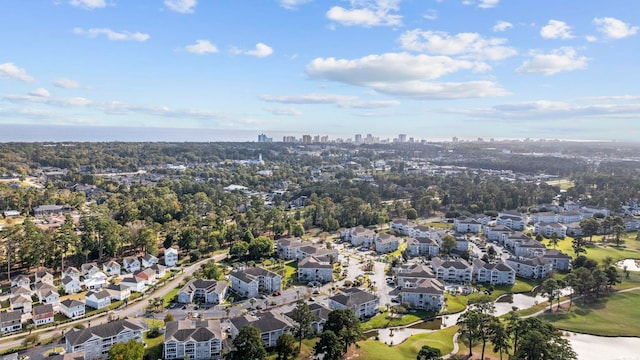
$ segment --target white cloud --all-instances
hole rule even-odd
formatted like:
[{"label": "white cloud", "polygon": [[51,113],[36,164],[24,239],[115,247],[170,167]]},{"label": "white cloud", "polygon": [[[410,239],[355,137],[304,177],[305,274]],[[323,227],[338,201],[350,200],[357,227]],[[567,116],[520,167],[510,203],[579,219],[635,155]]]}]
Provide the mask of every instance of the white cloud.
[{"label": "white cloud", "polygon": [[310,93],[312,94],[278,96],[274,95],[261,95],[260,97],[263,101],[287,104],[332,104],[342,108],[355,108],[359,109],[382,108],[395,106],[401,104],[397,101],[393,100],[380,100],[360,101],[357,97],[344,95]]},{"label": "white cloud", "polygon": [[435,20],[438,18],[438,14],[437,10],[433,9],[427,9],[423,15],[423,19],[424,18],[428,20]]},{"label": "white cloud", "polygon": [[25,69],[17,67],[14,63],[0,63],[0,79],[11,79],[26,82],[32,82],[35,80],[29,75],[28,75]]},{"label": "white cloud", "polygon": [[498,5],[500,0],[480,0],[478,7],[483,8],[492,8]]},{"label": "white cloud", "polygon": [[217,47],[214,44],[207,40],[196,40],[196,44],[186,46],[185,48],[188,52],[200,55],[213,53],[217,53],[218,51]]},{"label": "white cloud", "polygon": [[101,35],[106,36],[109,40],[118,41],[135,41],[142,42],[146,41],[150,38],[149,34],[138,32],[133,33],[126,31],[117,32],[107,28],[89,28],[91,29],[74,28],[72,33],[79,35],[83,35],[91,38],[95,38]]},{"label": "white cloud", "polygon": [[48,97],[50,96],[50,92],[47,90],[43,88],[39,88],[29,92],[29,95],[39,97]]},{"label": "white cloud", "polygon": [[473,98],[496,97],[509,95],[509,92],[496,83],[491,81],[450,82],[409,81],[400,83],[384,83],[374,84],[373,88],[377,91],[384,94],[423,100],[459,99],[466,98]]},{"label": "white cloud", "polygon": [[400,0],[351,0],[351,9],[347,9],[340,6],[335,6],[329,9],[326,14],[327,18],[345,26],[362,26],[366,27],[379,26],[398,26],[402,24],[402,15],[392,14],[391,12],[399,10],[399,4]]},{"label": "white cloud", "polygon": [[589,42],[596,42],[598,40],[596,36],[590,35],[588,35],[584,38]]},{"label": "white cloud", "polygon": [[88,106],[94,103],[90,100],[82,97],[60,98],[30,94],[31,95],[8,95],[4,96],[5,100],[15,103],[37,103],[61,107],[77,107]]},{"label": "white cloud", "polygon": [[509,22],[505,21],[497,21],[495,25],[491,29],[495,32],[503,32],[511,28],[513,28],[513,24]]},{"label": "white cloud", "polygon": [[496,38],[483,38],[479,33],[460,33],[452,36],[445,32],[424,31],[420,29],[414,29],[406,32],[400,36],[399,40],[403,49],[414,51],[453,56],[461,56],[470,58],[492,60],[501,60],[516,55],[517,51],[510,47],[504,46],[506,39]]},{"label": "white cloud", "polygon": [[54,81],[54,85],[61,88],[67,88],[65,89],[75,88],[79,88],[82,86],[78,82],[73,80],[64,78],[61,78]]},{"label": "white cloud", "polygon": [[165,0],[164,3],[166,7],[175,12],[182,13],[182,14],[193,13],[194,9],[197,5],[197,0]]},{"label": "white cloud", "polygon": [[593,21],[596,26],[598,31],[605,35],[607,38],[614,39],[620,39],[628,37],[634,35],[638,32],[639,28],[638,26],[632,26],[618,19],[610,17],[605,17],[603,18],[595,18]]},{"label": "white cloud", "polygon": [[91,10],[93,9],[106,7],[107,5],[105,0],[69,0],[69,4],[75,7],[77,7]]},{"label": "white cloud", "polygon": [[267,45],[263,43],[257,43],[255,49],[253,50],[245,51],[244,54],[251,56],[259,57],[260,58],[267,57],[273,54],[273,49]]},{"label": "white cloud", "polygon": [[381,55],[370,55],[356,59],[316,58],[308,64],[306,71],[313,78],[324,79],[356,85],[363,85],[380,82],[400,82],[414,80],[432,80],[462,70],[472,70],[477,66],[472,61],[458,60],[443,56],[413,55],[406,53],[386,53]]},{"label": "white cloud", "polygon": [[520,73],[542,73],[546,75],[552,75],[561,72],[571,71],[585,69],[587,66],[587,58],[583,56],[578,56],[576,51],[571,47],[563,47],[552,51],[546,54],[533,51],[530,53],[531,59],[524,62],[516,71]]},{"label": "white cloud", "polygon": [[285,108],[265,108],[265,110],[270,112],[274,115],[281,116],[298,116],[303,115],[301,111],[295,108],[291,107],[287,107]]},{"label": "white cloud", "polygon": [[288,10],[293,10],[297,8],[301,5],[305,4],[312,1],[313,0],[278,0],[280,6]]},{"label": "white cloud", "polygon": [[571,33],[571,27],[563,21],[556,20],[550,19],[548,24],[542,27],[540,31],[541,36],[546,39],[570,39],[574,37]]}]

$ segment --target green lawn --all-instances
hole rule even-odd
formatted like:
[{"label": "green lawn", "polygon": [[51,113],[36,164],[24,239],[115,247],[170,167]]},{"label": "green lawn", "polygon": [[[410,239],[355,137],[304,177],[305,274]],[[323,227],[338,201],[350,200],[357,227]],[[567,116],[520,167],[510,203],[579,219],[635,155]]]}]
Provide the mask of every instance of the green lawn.
[{"label": "green lawn", "polygon": [[[623,241],[620,248],[615,247],[614,243],[608,240],[607,244],[601,244],[602,236],[593,236],[593,243],[590,243],[588,238],[585,238],[587,245],[586,249],[587,251],[585,255],[589,258],[593,259],[601,263],[605,257],[611,257],[615,261],[626,259],[640,259],[640,241],[635,240],[636,234],[635,232],[629,233],[622,237]],[[564,239],[560,240],[556,248],[570,256],[575,257],[575,256],[572,246],[573,237],[567,237]],[[549,241],[545,239],[542,243],[546,245],[550,248]]]},{"label": "green lawn", "polygon": [[171,302],[177,295],[180,290],[180,287],[176,287],[178,288],[173,289],[162,298],[164,303],[164,307],[168,307]]},{"label": "green lawn", "polygon": [[357,358],[372,360],[394,360],[415,359],[420,349],[424,345],[428,345],[440,349],[443,355],[450,353],[453,349],[453,336],[458,330],[458,326],[454,326],[448,328],[430,333],[416,335],[412,336],[398,346],[389,346],[377,340],[369,340],[358,342],[359,348]]},{"label": "green lawn", "polygon": [[383,328],[406,325],[422,320],[428,320],[433,319],[436,313],[432,311],[417,311],[415,312],[405,314],[398,318],[390,317],[390,313],[386,312],[379,314],[361,324],[363,331],[374,329]]},{"label": "green lawn", "polygon": [[600,300],[590,303],[583,304],[582,302],[575,303],[570,312],[552,313],[545,313],[542,318],[551,322],[560,329],[603,336],[640,336],[640,328],[637,321],[640,319],[640,290],[636,290],[631,292],[611,294]]},{"label": "green lawn", "polygon": [[453,224],[440,222],[429,222],[425,225],[428,226],[435,228],[447,229],[451,229],[453,228]]},{"label": "green lawn", "polygon": [[[462,311],[470,300],[476,299],[484,295],[484,290],[490,288],[484,284],[476,284],[475,286],[479,288],[480,292],[475,292],[469,295],[457,295],[445,294],[446,308],[443,314],[450,314]],[[503,285],[494,287],[490,297],[494,300],[505,294],[514,293],[526,293],[531,291],[534,287],[540,283],[540,281],[517,278],[516,284],[507,286]]]}]

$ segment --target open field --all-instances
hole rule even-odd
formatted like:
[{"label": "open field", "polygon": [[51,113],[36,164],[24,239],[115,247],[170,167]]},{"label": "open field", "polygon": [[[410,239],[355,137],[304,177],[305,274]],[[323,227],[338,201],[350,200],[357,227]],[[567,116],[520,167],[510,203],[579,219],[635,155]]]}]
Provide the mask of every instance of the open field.
[{"label": "open field", "polygon": [[[640,259],[640,241],[635,240],[636,236],[635,232],[629,233],[622,237],[623,242],[619,248],[614,246],[616,245],[611,240],[604,244],[602,242],[602,236],[593,236],[593,243],[589,243],[589,238],[585,238],[587,245],[585,248],[587,251],[585,255],[589,258],[593,259],[601,263],[605,257],[611,257],[615,262],[619,260],[628,259]],[[570,256],[575,257],[575,256],[572,246],[573,237],[567,237],[565,239],[561,239],[556,248],[562,251]],[[552,248],[549,244],[548,240],[544,239],[542,243]]]},{"label": "open field", "polygon": [[551,322],[557,327],[561,329],[576,332],[604,336],[640,336],[640,327],[638,327],[637,320],[640,319],[640,290],[636,290],[624,293],[616,293],[608,295],[604,298],[591,303],[579,301],[573,305],[570,311],[567,311],[568,306],[560,312],[549,313],[545,312],[541,317],[546,320]]},{"label": "open field", "polygon": [[390,316],[390,313],[386,312],[379,314],[367,321],[362,323],[362,328],[364,331],[374,329],[392,327],[406,325],[422,320],[431,320],[436,314],[432,311],[416,311],[416,312],[399,315]]}]

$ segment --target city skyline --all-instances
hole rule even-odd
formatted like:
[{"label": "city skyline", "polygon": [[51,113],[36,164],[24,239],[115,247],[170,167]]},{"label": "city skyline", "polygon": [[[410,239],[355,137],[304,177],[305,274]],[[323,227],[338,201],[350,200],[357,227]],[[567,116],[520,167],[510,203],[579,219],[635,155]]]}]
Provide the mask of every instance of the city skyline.
[{"label": "city skyline", "polygon": [[[288,0],[213,2],[190,0],[151,0],[139,3],[116,0],[50,0],[31,2],[3,1],[0,28],[7,35],[0,40],[0,123],[6,131],[0,142],[31,138],[6,135],[12,125],[76,126],[97,133],[86,138],[98,137],[104,129],[165,129],[225,133],[229,141],[254,141],[261,132],[279,142],[285,134],[353,138],[355,134],[373,134],[382,139],[393,139],[404,133],[407,139],[547,139],[635,141],[640,135],[640,127],[634,126],[640,114],[637,62],[640,2],[586,0],[576,12],[574,4],[553,1],[473,0],[358,0],[344,1]],[[169,131],[156,139],[168,140]],[[122,140],[114,130],[114,140]]]}]

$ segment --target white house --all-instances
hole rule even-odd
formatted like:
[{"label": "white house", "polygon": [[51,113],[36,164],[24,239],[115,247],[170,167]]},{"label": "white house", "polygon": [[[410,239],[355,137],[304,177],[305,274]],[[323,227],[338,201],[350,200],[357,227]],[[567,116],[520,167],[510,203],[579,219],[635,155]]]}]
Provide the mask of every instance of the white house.
[{"label": "white house", "polygon": [[258,328],[265,347],[275,347],[278,338],[284,333],[290,332],[290,331],[295,325],[279,313],[278,313],[272,311],[263,313],[258,316],[254,316],[246,315],[230,319],[230,332],[231,338],[235,338],[238,334],[240,329],[245,326],[248,325]]},{"label": "white house", "polygon": [[524,230],[526,226],[527,222],[527,217],[519,212],[509,211],[502,211],[504,212],[499,212],[496,221],[496,225],[503,225],[508,227],[514,230]]},{"label": "white house", "polygon": [[47,283],[38,283],[35,287],[35,292],[41,304],[51,304],[55,306],[59,305],[59,299],[60,297],[57,291],[57,287],[54,286]]},{"label": "white house", "polygon": [[303,243],[301,238],[297,237],[290,237],[288,238],[284,238],[277,240],[276,245],[276,250],[279,256],[285,259],[296,259],[298,255],[298,248],[307,244]]},{"label": "white house", "polygon": [[495,285],[501,285],[506,284],[511,285],[515,283],[515,270],[502,261],[497,263],[486,263],[482,260],[476,258],[473,262],[474,282],[489,283]]},{"label": "white house", "polygon": [[86,263],[81,265],[81,269],[80,269],[82,276],[86,278],[91,277],[97,273],[101,271],[96,262],[89,262],[91,263]]},{"label": "white house", "polygon": [[31,296],[23,295],[12,296],[9,300],[10,308],[12,310],[21,310],[24,314],[31,313],[32,309],[32,301]]},{"label": "white house", "polygon": [[106,274],[100,271],[98,271],[89,277],[85,278],[84,283],[86,290],[93,290],[100,289],[105,286],[107,285],[107,278],[108,278]]},{"label": "white house", "polygon": [[178,263],[178,250],[172,247],[171,247],[164,249],[164,260],[165,266],[170,267],[175,267]]},{"label": "white house", "polygon": [[66,294],[70,294],[77,293],[81,291],[81,285],[80,281],[76,278],[68,277],[70,276],[65,276],[62,280],[62,284],[64,291]]},{"label": "white house", "polygon": [[18,311],[4,311],[0,313],[0,329],[3,334],[22,330],[22,325],[21,320],[22,316],[22,312]]},{"label": "white house", "polygon": [[281,290],[281,283],[282,279],[280,275],[260,267],[240,267],[230,272],[229,277],[231,284],[231,289],[242,296],[249,298],[258,296],[259,292],[262,291],[269,293]]},{"label": "white house", "polygon": [[118,320],[86,328],[82,329],[71,328],[65,335],[65,349],[67,353],[84,353],[84,360],[107,359],[108,353],[112,346],[118,343],[122,343],[133,340],[143,343],[143,338],[142,334],[146,327],[138,321],[131,319]]},{"label": "white house", "polygon": [[121,284],[115,285],[117,284],[109,284],[104,290],[108,291],[113,301],[119,301],[128,299],[131,295],[131,288],[127,286]]},{"label": "white house", "polygon": [[397,268],[396,273],[397,285],[402,288],[403,287],[407,287],[416,286],[416,284],[419,280],[431,278],[435,279],[436,277],[432,269],[428,265],[422,264],[404,264]]},{"label": "white house", "polygon": [[430,238],[422,237],[416,238],[407,238],[407,251],[409,255],[413,257],[418,256],[438,256],[440,247],[436,240]]},{"label": "white house", "polygon": [[481,228],[482,224],[474,218],[463,217],[461,218],[456,218],[454,221],[454,228],[457,232],[464,233],[479,233]]},{"label": "white house", "polygon": [[380,254],[392,252],[398,249],[400,242],[400,238],[393,235],[382,233],[384,234],[379,234],[375,242],[375,248],[376,252]]},{"label": "white house", "polygon": [[507,260],[507,264],[513,268],[516,272],[516,275],[520,277],[532,279],[543,279],[550,275],[551,271],[553,270],[553,266],[552,262],[540,256],[532,258],[512,257]]},{"label": "white house", "polygon": [[79,280],[82,274],[77,268],[73,267],[67,267],[62,273],[62,278],[67,277],[73,278],[77,280]]},{"label": "white house", "polygon": [[103,269],[103,272],[109,276],[115,276],[120,275],[121,271],[121,267],[120,264],[113,260],[110,260],[102,265]]},{"label": "white house", "polygon": [[148,268],[154,265],[158,264],[158,258],[155,256],[147,253],[143,256],[142,256],[140,261],[142,268]]},{"label": "white house", "polygon": [[348,241],[354,246],[363,246],[370,247],[374,242],[377,236],[377,234],[372,230],[359,226],[341,232],[341,237],[344,241]]},{"label": "white house", "polygon": [[327,261],[323,261],[315,257],[311,256],[303,259],[298,262],[298,281],[304,282],[318,281],[323,283],[333,281],[333,265]]},{"label": "white house", "polygon": [[25,275],[21,274],[20,274],[11,279],[11,287],[30,287],[31,283],[31,281],[29,277]]},{"label": "white house", "polygon": [[552,263],[552,269],[560,271],[570,271],[572,258],[568,255],[558,250],[552,249],[548,249],[543,256],[544,259]]},{"label": "white house", "polygon": [[196,301],[201,301],[208,304],[219,304],[226,298],[228,289],[228,283],[224,281],[208,280],[198,279],[192,279],[177,293],[177,301],[184,304]]},{"label": "white house", "polygon": [[206,320],[202,321],[184,320],[178,321],[171,321],[166,324],[163,351],[163,359],[185,359],[187,358],[197,360],[215,360],[222,359],[222,342],[224,338],[222,334],[222,328],[219,320]]},{"label": "white house", "polygon": [[542,255],[546,252],[546,247],[538,241],[531,239],[526,239],[524,240],[519,240],[514,242],[513,247],[513,252],[516,256],[529,257],[533,257]]},{"label": "white house", "polygon": [[59,307],[62,314],[69,318],[76,318],[84,316],[85,312],[85,304],[80,301],[72,299],[66,299],[61,302]]},{"label": "white house", "polygon": [[483,231],[485,235],[489,241],[500,243],[504,243],[504,238],[510,233],[514,231],[510,228],[503,225],[498,225],[494,226],[485,226]]},{"label": "white house", "polygon": [[120,284],[129,288],[131,292],[142,292],[145,290],[146,286],[146,282],[144,279],[134,276],[128,276],[124,278],[123,278]]},{"label": "white house", "polygon": [[406,220],[402,219],[393,219],[390,223],[390,230],[395,232],[401,235],[410,235],[410,228],[414,226]]},{"label": "white house", "polygon": [[361,319],[367,318],[375,315],[379,312],[380,300],[378,296],[358,288],[347,288],[341,290],[341,292],[329,298],[329,308],[333,310],[342,309],[352,309],[357,317]]},{"label": "white house", "polygon": [[101,290],[99,291],[90,291],[86,294],[85,299],[85,305],[91,307],[95,309],[101,309],[106,307],[111,304],[111,295],[109,291],[105,290]]},{"label": "white house", "polygon": [[549,223],[545,222],[539,222],[534,224],[534,234],[540,234],[546,237],[551,237],[555,233],[558,238],[562,239],[566,237],[566,228],[564,225],[554,222]]},{"label": "white house", "polygon": [[558,215],[554,212],[539,212],[537,213],[532,213],[530,216],[530,221],[535,224],[536,223],[542,222],[547,223],[558,222]]},{"label": "white house", "polygon": [[129,256],[124,258],[123,259],[123,266],[126,271],[130,273],[133,273],[140,270],[141,269],[141,265],[139,259],[135,256]]},{"label": "white house", "polygon": [[444,304],[444,285],[438,280],[434,278],[424,278],[419,280],[412,286],[402,287],[400,291],[400,296],[403,303],[408,303],[411,308],[416,309],[426,309],[440,311]]},{"label": "white house", "polygon": [[431,263],[433,271],[437,278],[445,281],[465,283],[466,282],[471,282],[473,278],[473,267],[463,259],[451,260],[443,260],[437,257],[432,259]]},{"label": "white house", "polygon": [[54,284],[54,276],[52,271],[48,270],[44,270],[40,271],[36,271],[35,276],[35,283],[40,283],[38,282],[46,283],[52,285]]}]

